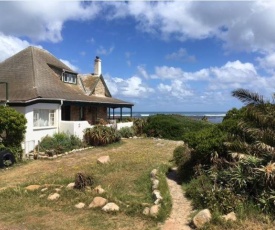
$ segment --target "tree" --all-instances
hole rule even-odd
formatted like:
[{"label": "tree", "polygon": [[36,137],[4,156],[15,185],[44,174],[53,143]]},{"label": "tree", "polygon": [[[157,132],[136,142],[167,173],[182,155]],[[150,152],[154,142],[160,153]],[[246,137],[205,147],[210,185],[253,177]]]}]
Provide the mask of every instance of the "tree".
[{"label": "tree", "polygon": [[17,155],[16,157],[19,158],[18,154],[22,151],[21,146],[21,144],[24,139],[24,135],[26,131],[26,127],[27,121],[24,115],[18,112],[14,109],[7,106],[0,106],[0,148],[2,144],[2,148],[10,149],[13,153]]},{"label": "tree", "polygon": [[249,154],[261,154],[265,153],[269,155],[275,153],[275,104],[271,103],[269,100],[265,100],[262,95],[256,94],[258,93],[253,93],[247,90],[241,89],[236,90],[231,93],[235,97],[239,99],[246,104],[244,115],[240,122],[239,121],[238,127],[241,133],[239,133],[239,139],[248,143],[249,145],[247,150]]}]

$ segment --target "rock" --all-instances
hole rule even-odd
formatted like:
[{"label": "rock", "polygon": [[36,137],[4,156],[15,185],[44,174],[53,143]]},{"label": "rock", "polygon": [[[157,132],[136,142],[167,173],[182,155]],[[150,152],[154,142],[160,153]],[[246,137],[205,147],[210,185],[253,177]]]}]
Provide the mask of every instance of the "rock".
[{"label": "rock", "polygon": [[61,196],[57,193],[53,193],[55,194],[50,194],[47,199],[50,200],[56,200]]},{"label": "rock", "polygon": [[160,205],[153,205],[150,209],[150,215],[154,217],[156,217],[158,215],[160,207]]},{"label": "rock", "polygon": [[91,203],[90,202],[89,208],[103,207],[108,201],[107,200],[107,199],[100,197],[95,197]]},{"label": "rock", "polygon": [[205,209],[196,214],[194,218],[193,217],[193,222],[196,228],[200,228],[203,227],[204,224],[210,221],[212,217],[210,212],[209,209]]},{"label": "rock", "polygon": [[41,192],[44,192],[48,190],[48,188],[45,188],[41,189]]},{"label": "rock", "polygon": [[160,204],[162,200],[163,199],[156,199],[154,202],[154,204]]},{"label": "rock", "polygon": [[226,215],[223,215],[222,218],[226,221],[236,221],[237,219],[235,212],[231,212]]},{"label": "rock", "polygon": [[85,203],[79,202],[81,203],[76,204],[75,207],[79,209],[81,209],[85,207]]},{"label": "rock", "polygon": [[159,180],[157,179],[153,179],[152,184],[152,190],[154,190],[158,189],[159,185]]},{"label": "rock", "polygon": [[119,211],[119,206],[114,203],[110,202],[112,203],[108,203],[101,209],[106,212],[113,211]]},{"label": "rock", "polygon": [[62,190],[59,188],[55,188],[56,193],[57,192],[60,192]]},{"label": "rock", "polygon": [[152,193],[154,201],[155,200],[159,199],[162,200],[163,199],[161,195],[159,190],[154,190]]},{"label": "rock", "polygon": [[75,185],[75,183],[73,182],[71,183],[69,183],[66,188],[69,189],[73,189]]},{"label": "rock", "polygon": [[105,164],[109,162],[110,161],[110,157],[108,156],[102,156],[98,158],[97,161],[97,162],[101,164]]},{"label": "rock", "polygon": [[147,216],[150,214],[150,208],[149,207],[145,207],[144,211],[143,209],[143,214]]},{"label": "rock", "polygon": [[157,176],[157,169],[153,169],[150,174],[151,179],[152,178],[156,178]]},{"label": "rock", "polygon": [[101,186],[102,185],[98,185],[95,189],[94,187],[94,191],[98,194],[102,194],[106,192],[105,191]]},{"label": "rock", "polygon": [[25,188],[25,189],[29,191],[33,191],[37,190],[42,186],[38,185],[30,185]]},{"label": "rock", "polygon": [[91,187],[87,186],[85,188],[85,192],[91,192],[92,191]]},{"label": "rock", "polygon": [[46,196],[46,194],[42,194],[38,197],[41,198],[42,198]]}]

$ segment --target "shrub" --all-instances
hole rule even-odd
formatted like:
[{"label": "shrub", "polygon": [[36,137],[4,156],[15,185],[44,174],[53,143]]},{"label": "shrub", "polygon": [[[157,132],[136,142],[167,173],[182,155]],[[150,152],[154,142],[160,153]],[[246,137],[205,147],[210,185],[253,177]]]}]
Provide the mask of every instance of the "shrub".
[{"label": "shrub", "polygon": [[221,130],[217,125],[213,125],[213,126],[208,127],[196,132],[191,132],[187,134],[183,135],[183,140],[189,144],[187,145],[193,149],[192,154],[193,156],[191,157],[196,158],[196,159],[194,163],[198,165],[198,163],[210,166],[214,157],[218,157],[225,156],[226,154],[226,149],[224,145],[224,141],[226,140],[226,133]]},{"label": "shrub", "polygon": [[99,125],[92,127],[85,130],[84,137],[85,141],[88,145],[97,146],[101,146],[109,144],[120,141],[121,138],[118,132],[114,129],[110,127]]},{"label": "shrub", "polygon": [[128,127],[124,127],[122,128],[118,131],[121,137],[126,138],[133,137],[135,134],[134,130],[132,129],[134,128]]},{"label": "shrub", "polygon": [[144,133],[144,128],[147,122],[147,119],[143,118],[135,118],[133,122],[135,134],[139,136],[143,135]]},{"label": "shrub", "polygon": [[237,209],[237,208],[241,206],[244,200],[239,196],[234,193],[230,188],[219,186],[212,181],[209,175],[204,174],[193,180],[186,186],[186,193],[187,197],[191,198],[193,203],[196,208],[207,208],[212,211],[216,211],[221,213],[226,214]]},{"label": "shrub", "polygon": [[76,136],[67,134],[65,133],[55,133],[52,137],[48,136],[44,137],[40,143],[39,146],[39,151],[54,150],[58,154],[75,149],[82,147],[83,145],[82,141]]},{"label": "shrub", "polygon": [[87,176],[82,173],[77,173],[75,176],[75,183],[74,188],[82,190],[86,188],[84,187],[91,186],[94,184],[94,180],[92,176]]},{"label": "shrub", "polygon": [[186,163],[186,162],[190,160],[191,156],[191,155],[190,151],[188,147],[184,145],[183,145],[176,147],[173,152],[173,160],[177,166],[179,166]]},{"label": "shrub", "polygon": [[21,144],[24,139],[24,135],[26,131],[26,127],[27,121],[24,115],[18,112],[14,109],[7,106],[0,106],[0,139],[2,147],[2,149],[7,149],[11,151],[15,156],[16,160],[20,160],[22,157],[22,151]]},{"label": "shrub", "polygon": [[144,132],[149,136],[156,137],[160,137],[173,140],[180,140],[182,139],[182,135],[191,131],[196,131],[201,129],[205,127],[212,126],[212,124],[198,120],[194,120],[183,116],[177,115],[166,115],[160,114],[162,115],[156,115],[148,117],[147,122],[144,128]]}]

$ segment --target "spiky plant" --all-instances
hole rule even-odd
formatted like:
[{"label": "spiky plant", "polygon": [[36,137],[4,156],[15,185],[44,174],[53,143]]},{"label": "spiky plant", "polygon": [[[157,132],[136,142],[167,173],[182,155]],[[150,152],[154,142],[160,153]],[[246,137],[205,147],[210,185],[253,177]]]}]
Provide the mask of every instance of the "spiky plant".
[{"label": "spiky plant", "polygon": [[94,180],[92,176],[87,176],[82,173],[77,173],[75,176],[75,183],[74,188],[78,189],[82,190],[80,189],[85,189],[85,187],[90,186],[92,186],[94,184]]}]

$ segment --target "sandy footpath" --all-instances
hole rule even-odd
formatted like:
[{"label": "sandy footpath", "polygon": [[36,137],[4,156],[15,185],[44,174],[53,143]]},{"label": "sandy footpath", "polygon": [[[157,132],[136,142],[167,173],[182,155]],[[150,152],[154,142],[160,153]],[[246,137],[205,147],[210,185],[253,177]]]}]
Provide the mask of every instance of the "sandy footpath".
[{"label": "sandy footpath", "polygon": [[191,201],[190,201],[185,197],[184,192],[181,187],[181,185],[176,182],[176,173],[173,169],[167,176],[167,181],[170,192],[172,199],[172,208],[170,216],[161,227],[161,230],[189,230],[191,229],[188,224],[189,224],[189,216],[192,210]]}]

